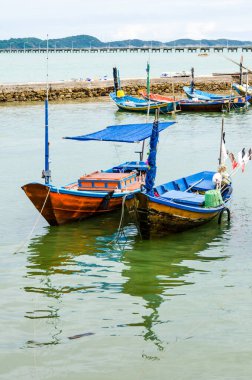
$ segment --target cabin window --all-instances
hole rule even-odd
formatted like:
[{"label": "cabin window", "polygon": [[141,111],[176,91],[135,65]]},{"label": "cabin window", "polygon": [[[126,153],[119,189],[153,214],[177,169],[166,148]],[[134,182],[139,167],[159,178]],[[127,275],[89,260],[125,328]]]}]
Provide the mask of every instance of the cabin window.
[{"label": "cabin window", "polygon": [[81,187],[85,187],[89,188],[93,187],[93,186],[92,182],[88,181],[83,181],[80,183]]}]

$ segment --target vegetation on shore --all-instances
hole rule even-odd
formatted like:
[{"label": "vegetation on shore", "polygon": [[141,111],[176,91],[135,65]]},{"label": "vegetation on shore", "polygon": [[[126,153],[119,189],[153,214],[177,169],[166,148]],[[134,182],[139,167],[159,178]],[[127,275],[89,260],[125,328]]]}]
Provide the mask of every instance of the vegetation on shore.
[{"label": "vegetation on shore", "polygon": [[[87,48],[117,47],[138,47],[151,46],[155,47],[164,46],[213,46],[242,46],[251,45],[252,41],[244,41],[224,39],[211,40],[205,39],[200,40],[186,39],[179,39],[168,42],[164,42],[152,40],[153,41],[146,41],[138,39],[131,39],[119,41],[102,42],[96,37],[88,35],[78,35],[76,36],[71,36],[63,38],[49,39],[49,48]],[[33,37],[29,37],[25,38],[11,38],[7,40],[0,40],[0,49],[14,49],[37,48],[45,48],[48,41]]]}]

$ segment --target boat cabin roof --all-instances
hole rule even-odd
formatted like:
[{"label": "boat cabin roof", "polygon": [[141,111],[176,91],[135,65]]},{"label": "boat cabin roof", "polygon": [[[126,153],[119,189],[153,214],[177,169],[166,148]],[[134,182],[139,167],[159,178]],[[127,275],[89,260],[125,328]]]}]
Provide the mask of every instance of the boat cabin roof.
[{"label": "boat cabin roof", "polygon": [[80,177],[81,180],[112,180],[121,181],[121,180],[137,175],[133,172],[127,173],[115,173],[101,172],[97,171]]}]

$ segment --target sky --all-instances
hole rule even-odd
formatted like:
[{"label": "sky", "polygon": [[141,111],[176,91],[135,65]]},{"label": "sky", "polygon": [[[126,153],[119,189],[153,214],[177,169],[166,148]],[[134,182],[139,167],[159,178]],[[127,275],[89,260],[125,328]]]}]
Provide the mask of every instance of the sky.
[{"label": "sky", "polygon": [[52,38],[56,38],[86,34],[94,36],[104,42],[135,38],[147,40],[155,40],[166,42],[181,38],[203,39],[201,38],[213,39],[222,38],[252,41],[252,24],[251,20],[252,0],[122,0],[0,0],[1,5],[0,20],[0,39],[35,37],[46,39],[47,34]]}]

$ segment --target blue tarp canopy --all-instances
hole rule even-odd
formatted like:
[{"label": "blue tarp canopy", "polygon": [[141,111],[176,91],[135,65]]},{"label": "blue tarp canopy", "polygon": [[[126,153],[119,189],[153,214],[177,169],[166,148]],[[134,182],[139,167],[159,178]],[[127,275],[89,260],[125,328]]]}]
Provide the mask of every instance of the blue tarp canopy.
[{"label": "blue tarp canopy", "polygon": [[[70,137],[64,137],[65,139],[69,139],[83,141],[97,140],[100,141],[109,141],[120,142],[133,143],[141,141],[146,139],[150,137],[152,133],[152,129],[153,125],[152,123],[146,123],[142,124],[138,124],[116,125],[110,126],[100,131],[93,133],[80,136]],[[159,132],[160,132],[176,122],[159,122]]]}]

